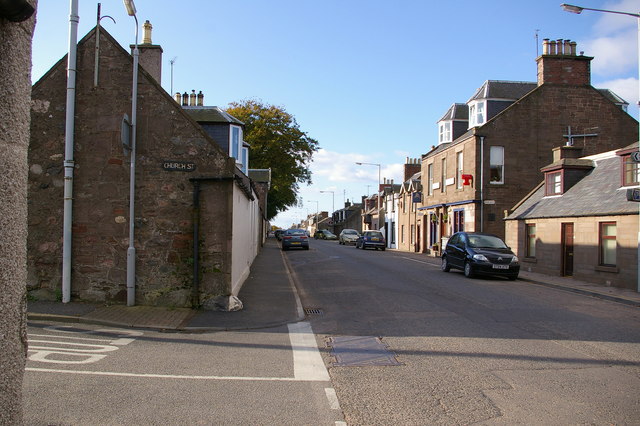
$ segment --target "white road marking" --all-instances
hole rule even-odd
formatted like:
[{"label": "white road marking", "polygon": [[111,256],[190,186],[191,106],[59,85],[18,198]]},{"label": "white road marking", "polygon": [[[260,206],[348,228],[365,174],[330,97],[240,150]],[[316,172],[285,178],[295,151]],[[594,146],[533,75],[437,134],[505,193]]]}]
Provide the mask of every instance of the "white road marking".
[{"label": "white road marking", "polygon": [[294,366],[294,377],[299,380],[308,381],[331,381],[320,354],[310,323],[306,322],[300,322],[293,324],[288,324],[289,336],[293,352]]},{"label": "white road marking", "polygon": [[225,381],[288,381],[292,382],[303,381],[313,381],[313,380],[285,377],[250,377],[228,376],[207,376],[185,375],[158,374],[140,373],[109,372],[99,371],[64,370],[58,369],[34,368],[26,367],[25,371],[39,372],[58,373],[82,375],[112,376],[119,377],[146,378],[175,379],[197,380]]},{"label": "white road marking", "polygon": [[[99,361],[106,357],[106,355],[100,354],[94,354],[76,353],[48,350],[40,350],[32,353],[28,356],[30,361],[51,363],[58,364],[71,364],[75,365],[80,364],[87,364]],[[64,360],[52,358],[52,355],[58,354],[65,358]],[[82,359],[71,360],[70,357],[82,357]],[[29,349],[30,353],[31,349]]]},{"label": "white road marking", "polygon": [[[29,343],[48,343],[48,346],[29,345],[29,349],[52,349],[62,351],[77,352],[88,353],[111,352],[119,349],[118,347],[110,345],[104,345],[86,344],[70,342],[63,342],[44,340],[31,340],[30,338]],[[73,346],[78,348],[78,349],[63,347],[53,347],[50,345],[60,345]]]},{"label": "white road marking", "polygon": [[440,265],[434,265],[433,263],[429,262],[422,261],[406,257],[400,256],[403,259],[409,260],[415,262],[420,263],[438,268],[440,268]]},{"label": "white road marking", "polygon": [[325,388],[325,392],[331,409],[334,410],[340,410],[340,405],[334,388]]}]

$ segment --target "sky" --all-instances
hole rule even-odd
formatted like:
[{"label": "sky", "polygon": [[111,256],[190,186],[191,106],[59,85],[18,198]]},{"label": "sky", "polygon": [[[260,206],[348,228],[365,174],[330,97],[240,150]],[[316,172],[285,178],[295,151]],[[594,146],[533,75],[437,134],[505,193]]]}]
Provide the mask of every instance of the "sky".
[{"label": "sky", "polygon": [[[294,116],[301,130],[320,143],[311,166],[313,184],[300,186],[300,205],[279,214],[271,223],[284,229],[314,213],[342,208],[346,199],[358,202],[362,196],[375,193],[379,177],[400,183],[406,158],[418,158],[437,144],[437,122],[454,102],[465,103],[486,80],[536,81],[536,61],[544,38],[576,40],[578,51],[592,57],[592,86],[613,90],[630,104],[628,113],[638,119],[638,22],[632,16],[586,11],[579,15],[563,11],[558,0],[458,0],[454,2],[437,2],[426,0],[239,0],[229,1],[207,0],[134,0],[140,25],[148,19],[153,26],[153,43],[163,47],[162,85],[168,92],[203,91],[205,104],[224,108],[232,102],[253,99],[281,107]],[[39,0],[33,46],[32,80],[34,84],[68,51],[69,3],[62,0]],[[126,48],[135,41],[135,20],[127,15],[121,0],[102,0],[102,26]],[[640,0],[579,0],[578,6],[639,13]],[[98,1],[79,0],[79,40],[96,25]],[[355,165],[356,161],[381,165]]]}]

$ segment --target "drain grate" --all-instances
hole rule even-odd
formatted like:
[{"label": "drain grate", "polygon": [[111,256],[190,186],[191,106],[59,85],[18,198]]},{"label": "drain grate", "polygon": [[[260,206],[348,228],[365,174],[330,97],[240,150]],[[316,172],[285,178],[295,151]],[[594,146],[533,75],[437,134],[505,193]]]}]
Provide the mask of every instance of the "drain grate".
[{"label": "drain grate", "polygon": [[306,315],[323,315],[324,313],[322,309],[320,308],[304,308],[304,311]]},{"label": "drain grate", "polygon": [[336,359],[332,366],[395,366],[402,365],[395,357],[394,353],[390,351],[380,338],[371,336],[341,336],[330,338],[328,342],[332,349],[330,354]]}]

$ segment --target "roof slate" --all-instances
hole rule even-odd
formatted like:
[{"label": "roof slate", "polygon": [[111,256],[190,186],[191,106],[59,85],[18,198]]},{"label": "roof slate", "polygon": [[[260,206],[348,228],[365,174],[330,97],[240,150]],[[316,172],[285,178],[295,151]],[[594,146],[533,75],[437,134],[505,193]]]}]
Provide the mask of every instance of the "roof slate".
[{"label": "roof slate", "polygon": [[621,158],[615,155],[615,151],[611,151],[608,156],[599,156],[585,157],[585,159],[591,159],[595,165],[594,169],[582,179],[562,195],[545,197],[545,188],[543,184],[513,211],[506,220],[587,216],[601,216],[623,214],[638,214],[638,204],[626,200],[626,188],[621,188],[620,184],[621,168]]},{"label": "roof slate", "polygon": [[184,111],[192,117],[196,121],[200,123],[231,123],[241,125],[245,124],[216,106],[183,106]]},{"label": "roof slate", "polygon": [[516,100],[538,87],[537,83],[532,82],[512,81],[507,81],[487,80],[467,102],[484,99],[503,99]]},{"label": "roof slate", "polygon": [[469,115],[469,109],[467,104],[461,103],[454,103],[448,110],[445,114],[438,122],[442,121],[461,120],[468,121]]}]

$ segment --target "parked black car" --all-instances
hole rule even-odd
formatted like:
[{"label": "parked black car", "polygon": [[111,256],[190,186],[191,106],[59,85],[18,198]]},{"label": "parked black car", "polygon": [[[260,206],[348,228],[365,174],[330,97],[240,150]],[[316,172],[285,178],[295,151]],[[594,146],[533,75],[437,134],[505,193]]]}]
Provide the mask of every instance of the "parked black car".
[{"label": "parked black car", "polygon": [[365,249],[368,247],[372,247],[378,249],[385,250],[386,246],[384,235],[379,231],[364,231],[362,235],[358,237],[355,243],[355,247]]},{"label": "parked black car", "polygon": [[452,268],[462,269],[466,277],[471,277],[476,274],[483,275],[495,275],[504,276],[511,280],[515,280],[518,276],[520,267],[519,259],[499,237],[489,234],[469,232],[458,232],[450,238],[442,254],[442,262],[441,267],[442,271],[447,272]]},{"label": "parked black car", "polygon": [[286,230],[278,229],[274,231],[274,234],[277,240],[280,241],[282,240],[282,236]]}]

